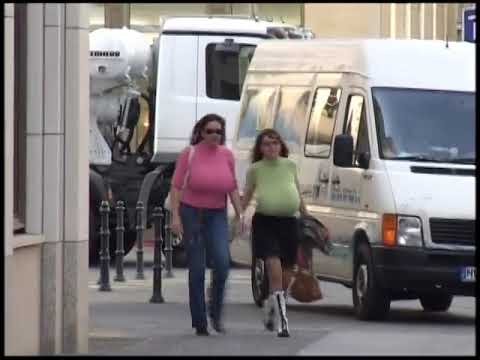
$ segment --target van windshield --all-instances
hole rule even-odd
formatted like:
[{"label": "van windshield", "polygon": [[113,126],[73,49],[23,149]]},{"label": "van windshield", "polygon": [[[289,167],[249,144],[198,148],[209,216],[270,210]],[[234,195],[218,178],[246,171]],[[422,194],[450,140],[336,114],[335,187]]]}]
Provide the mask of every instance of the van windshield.
[{"label": "van windshield", "polygon": [[475,143],[475,97],[473,92],[444,91],[400,88],[378,88],[372,88],[372,94],[380,157],[384,159],[426,161],[474,164],[476,158]]}]

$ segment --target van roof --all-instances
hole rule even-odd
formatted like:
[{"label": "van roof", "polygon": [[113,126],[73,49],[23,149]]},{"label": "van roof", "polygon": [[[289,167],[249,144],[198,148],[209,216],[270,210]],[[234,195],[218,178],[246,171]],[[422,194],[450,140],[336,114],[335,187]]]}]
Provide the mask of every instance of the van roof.
[{"label": "van roof", "polygon": [[454,90],[463,91],[475,91],[475,44],[463,42],[449,42],[447,49],[445,41],[430,40],[364,39],[317,39],[307,40],[261,41],[258,45],[249,68],[249,72],[332,72],[341,73],[346,72],[357,73],[369,78],[371,86],[403,87]]},{"label": "van roof", "polygon": [[193,16],[187,17],[172,17],[165,20],[162,31],[175,31],[206,32],[236,33],[255,34],[267,34],[267,28],[278,27],[294,29],[292,25],[274,22],[270,22],[261,20],[256,21],[255,19],[246,17],[222,16],[201,16],[197,17]]}]

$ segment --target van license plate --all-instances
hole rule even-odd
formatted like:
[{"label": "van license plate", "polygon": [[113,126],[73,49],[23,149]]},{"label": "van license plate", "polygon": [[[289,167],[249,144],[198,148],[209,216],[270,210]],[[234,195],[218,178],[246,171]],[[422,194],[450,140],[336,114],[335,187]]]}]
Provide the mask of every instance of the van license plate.
[{"label": "van license plate", "polygon": [[476,267],[462,267],[461,270],[461,281],[464,282],[476,282]]}]

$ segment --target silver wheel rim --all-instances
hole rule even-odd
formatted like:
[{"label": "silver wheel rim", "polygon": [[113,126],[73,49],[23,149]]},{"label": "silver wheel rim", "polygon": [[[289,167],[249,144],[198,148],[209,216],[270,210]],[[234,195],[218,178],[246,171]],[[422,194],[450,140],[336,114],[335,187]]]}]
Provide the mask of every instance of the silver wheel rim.
[{"label": "silver wheel rim", "polygon": [[356,289],[358,297],[360,303],[363,303],[367,292],[368,284],[368,274],[367,265],[365,264],[361,264],[357,272],[356,287]]},{"label": "silver wheel rim", "polygon": [[260,296],[262,291],[261,291],[264,278],[264,270],[263,261],[259,259],[256,259],[255,264],[254,283],[256,291],[259,297]]}]

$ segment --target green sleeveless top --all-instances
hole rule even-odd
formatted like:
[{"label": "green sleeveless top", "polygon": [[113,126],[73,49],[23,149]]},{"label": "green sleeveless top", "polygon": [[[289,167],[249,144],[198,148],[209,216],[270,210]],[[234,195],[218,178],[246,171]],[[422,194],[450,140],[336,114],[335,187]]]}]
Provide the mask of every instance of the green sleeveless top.
[{"label": "green sleeveless top", "polygon": [[252,164],[248,170],[246,180],[246,190],[255,187],[255,191],[257,203],[256,211],[264,215],[279,216],[293,216],[299,209],[300,203],[300,199],[295,180],[296,176],[296,165],[291,159],[280,157],[274,160],[263,159]]}]

